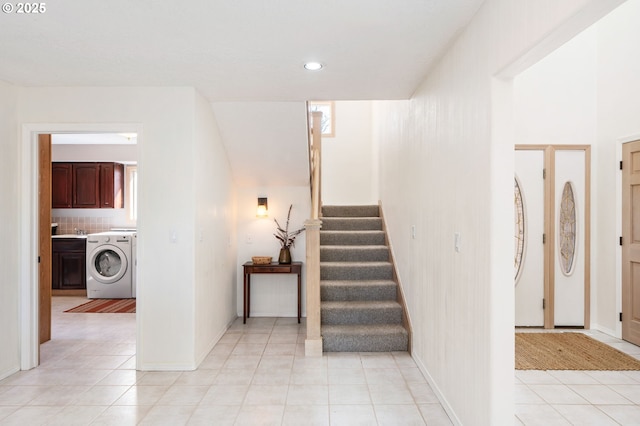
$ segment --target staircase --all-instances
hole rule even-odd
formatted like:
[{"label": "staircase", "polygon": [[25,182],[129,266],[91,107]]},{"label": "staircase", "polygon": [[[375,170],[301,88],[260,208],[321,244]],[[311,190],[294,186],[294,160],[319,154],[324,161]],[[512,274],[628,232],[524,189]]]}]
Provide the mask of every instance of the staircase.
[{"label": "staircase", "polygon": [[379,212],[379,206],[322,206],[322,227],[320,234],[320,279],[321,307],[321,332],[323,340],[323,352],[375,352],[408,350],[408,333],[403,324],[403,308],[398,302],[398,285],[394,280],[393,269]]}]

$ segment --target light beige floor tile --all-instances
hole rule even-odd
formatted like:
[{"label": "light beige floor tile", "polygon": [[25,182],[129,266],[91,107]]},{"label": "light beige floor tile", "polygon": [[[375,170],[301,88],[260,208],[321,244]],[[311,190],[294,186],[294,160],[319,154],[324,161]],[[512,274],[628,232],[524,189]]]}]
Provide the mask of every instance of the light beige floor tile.
[{"label": "light beige floor tile", "polygon": [[284,405],[274,406],[267,406],[245,405],[241,407],[236,422],[237,425],[253,426],[264,425],[264,426],[277,425],[281,424],[283,417],[284,409]]},{"label": "light beige floor tile", "polygon": [[398,367],[403,368],[417,368],[416,364],[410,354],[406,352],[394,352],[392,354],[395,360]]},{"label": "light beige floor tile", "polygon": [[280,405],[284,405],[287,400],[287,394],[289,389],[289,385],[251,385],[248,390],[244,402],[245,405],[262,405],[267,406]]},{"label": "light beige floor tile", "polygon": [[588,401],[583,398],[566,385],[529,385],[529,388],[542,398],[547,404],[588,404]]},{"label": "light beige floor tile", "polygon": [[211,406],[200,406],[195,409],[188,423],[191,426],[233,426],[240,410],[240,405],[213,405]]},{"label": "light beige floor tile", "polygon": [[296,347],[297,347],[296,343],[268,343],[265,348],[264,355],[289,355],[294,356],[296,352]]},{"label": "light beige floor tile", "polygon": [[249,388],[248,384],[235,385],[212,385],[206,393],[200,403],[201,406],[220,405],[241,405],[243,402]]},{"label": "light beige floor tile", "polygon": [[367,384],[348,384],[346,385],[329,385],[329,403],[333,405],[335,404],[339,405],[370,404],[372,403]]},{"label": "light beige floor tile", "polygon": [[181,386],[176,385],[170,387],[164,395],[158,401],[155,405],[187,406],[198,405],[208,391],[210,386],[199,386],[189,385]]},{"label": "light beige floor tile", "polygon": [[107,406],[111,405],[127,392],[130,387],[126,385],[122,386],[111,385],[105,386],[96,385],[87,390],[86,392],[81,394],[74,402],[74,404],[81,405],[90,405]]},{"label": "light beige floor tile", "polygon": [[262,348],[268,342],[271,335],[269,334],[242,334],[236,343],[241,344],[262,344]]},{"label": "light beige floor tile", "polygon": [[297,426],[301,425],[310,426],[329,426],[329,406],[309,405],[303,405],[295,406],[287,405],[285,407],[282,425],[287,426]]},{"label": "light beige floor tile", "polygon": [[270,371],[276,369],[286,369],[291,370],[293,366],[294,356],[292,355],[265,355],[261,359],[258,365],[257,372],[263,372]]},{"label": "light beige floor tile", "polygon": [[119,398],[113,405],[154,405],[166,392],[169,388],[169,386],[134,385]]},{"label": "light beige floor tile", "polygon": [[274,334],[272,333],[269,338],[268,343],[271,344],[279,343],[280,344],[294,344],[298,343],[298,335],[294,334]]},{"label": "light beige floor tile", "polygon": [[436,395],[433,391],[431,387],[426,383],[407,383],[407,386],[413,396],[415,403],[419,404],[438,403],[439,401]]},{"label": "light beige floor tile", "polygon": [[367,382],[365,374],[364,369],[360,367],[361,368],[329,368],[328,373],[328,384],[366,384]]},{"label": "light beige floor tile", "polygon": [[401,373],[399,368],[364,368],[366,379],[368,384],[380,384],[393,383],[404,384],[405,380]]},{"label": "light beige floor tile", "polygon": [[106,409],[106,406],[89,406],[75,405],[65,407],[51,418],[51,419],[47,421],[47,426],[82,426],[90,424],[95,419]]},{"label": "light beige floor tile", "polygon": [[611,384],[638,384],[635,379],[621,371],[589,371],[586,373],[595,378],[599,383],[608,385]]},{"label": "light beige floor tile", "polygon": [[400,372],[402,376],[407,383],[427,383],[426,379],[420,370],[416,367],[401,367]]},{"label": "light beige floor tile", "polygon": [[181,372],[162,372],[152,371],[148,372],[139,379],[136,384],[140,386],[162,386],[160,385],[168,386],[173,385],[178,378],[181,374]]},{"label": "light beige floor tile", "polygon": [[238,356],[250,356],[248,355],[261,356],[266,348],[266,343],[237,343],[231,354],[230,359],[237,355]]},{"label": "light beige floor tile", "polygon": [[515,413],[518,419],[524,424],[528,426],[569,426],[570,424],[561,414],[550,405],[542,404],[516,404],[515,409]]},{"label": "light beige floor tile", "polygon": [[409,404],[414,403],[413,396],[405,384],[389,383],[391,384],[369,384],[370,394],[374,404]]},{"label": "light beige floor tile", "polygon": [[289,405],[327,405],[329,401],[328,397],[329,393],[328,389],[328,385],[310,385],[302,384],[304,385],[290,384],[286,404]]},{"label": "light beige floor tile", "polygon": [[636,425],[640,424],[640,407],[636,405],[624,405],[620,406],[612,405],[603,405],[601,406],[595,406],[599,409],[605,413],[616,421],[622,425]]},{"label": "light beige floor tile", "polygon": [[30,401],[28,405],[47,406],[64,406],[77,400],[80,396],[88,391],[91,388],[87,386],[51,386]]},{"label": "light beige floor tile", "polygon": [[367,425],[376,425],[377,423],[373,405],[331,405],[329,408],[330,424],[333,426],[344,426]]},{"label": "light beige floor tile", "polygon": [[10,406],[23,405],[27,404],[35,398],[42,394],[46,393],[52,386],[9,386],[9,388],[4,392],[0,398],[0,406]]},{"label": "light beige floor tile", "polygon": [[604,404],[613,405],[617,405],[632,404],[632,402],[618,393],[606,386],[600,385],[570,385],[569,387],[574,391],[585,399],[591,404],[604,405]]},{"label": "light beige floor tile", "polygon": [[291,377],[291,383],[299,385],[307,384],[312,385],[328,385],[328,373],[326,368],[318,369],[299,370],[294,368]]},{"label": "light beige floor tile", "polygon": [[515,375],[522,383],[531,385],[550,384],[559,384],[562,383],[548,372],[544,371],[528,370],[516,370]]},{"label": "light beige floor tile", "polygon": [[247,371],[254,371],[257,367],[261,359],[261,355],[250,355],[248,354],[244,355],[240,355],[234,354],[229,356],[223,368],[224,370],[233,369],[241,369]]},{"label": "light beige floor tile", "polygon": [[147,373],[139,371],[131,370],[113,370],[97,383],[97,385],[134,385],[141,378]]},{"label": "light beige floor tile", "polygon": [[554,405],[553,408],[557,410],[562,415],[573,425],[582,425],[586,426],[590,425],[595,426],[614,426],[618,424],[610,417],[593,405]]},{"label": "light beige floor tile", "polygon": [[423,418],[429,426],[448,426],[452,425],[451,421],[445,411],[439,403],[435,404],[420,404],[419,408]]},{"label": "light beige floor tile", "polygon": [[269,371],[264,370],[259,368],[253,376],[251,384],[260,385],[287,385],[290,383],[291,373],[291,369],[273,369]]},{"label": "light beige floor tile", "polygon": [[13,413],[18,409],[21,407],[19,406],[0,406],[0,421],[1,423],[2,419],[8,416]]},{"label": "light beige floor tile", "polygon": [[636,385],[609,385],[609,388],[631,401],[636,405],[640,405],[640,384]]},{"label": "light beige floor tile", "polygon": [[198,369],[198,370],[182,372],[174,384],[179,386],[188,385],[195,385],[208,386],[212,385],[218,373],[218,370],[202,369]]},{"label": "light beige floor tile", "polygon": [[389,353],[376,353],[374,354],[365,353],[361,354],[361,363],[365,369],[373,368],[378,369],[397,369],[398,367],[393,356]]},{"label": "light beige floor tile", "polygon": [[577,384],[588,384],[586,385],[595,384],[599,384],[599,382],[593,377],[583,371],[563,370],[559,370],[557,371],[548,371],[548,375],[549,374],[555,378],[561,383],[570,385]]},{"label": "light beige floor tile", "polygon": [[136,425],[144,418],[151,408],[151,406],[112,406],[107,408],[90,424],[93,426],[119,426]]},{"label": "light beige floor tile", "polygon": [[252,381],[254,374],[253,370],[231,369],[224,369],[219,372],[214,380],[214,384],[221,385],[249,385]]},{"label": "light beige floor tile", "polygon": [[514,384],[514,402],[517,404],[545,404],[544,400],[537,394],[530,389],[527,385],[521,384]]},{"label": "light beige floor tile", "polygon": [[418,408],[416,405],[375,405],[374,408],[378,423],[378,425],[385,426],[417,426],[426,425]]},{"label": "light beige floor tile", "polygon": [[2,426],[22,426],[43,425],[55,417],[58,413],[62,411],[63,407],[55,406],[25,406],[19,408],[11,414],[2,420]]},{"label": "light beige floor tile", "polygon": [[329,353],[327,356],[328,367],[330,370],[335,369],[362,369],[363,367],[361,359],[359,353]]},{"label": "light beige floor tile", "polygon": [[195,406],[153,406],[139,424],[142,426],[173,426],[186,425],[189,419],[195,410]]}]

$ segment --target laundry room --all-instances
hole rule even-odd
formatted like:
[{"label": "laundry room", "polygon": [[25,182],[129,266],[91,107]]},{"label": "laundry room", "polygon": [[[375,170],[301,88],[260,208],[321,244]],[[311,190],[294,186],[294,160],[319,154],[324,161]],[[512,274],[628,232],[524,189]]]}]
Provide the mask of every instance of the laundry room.
[{"label": "laundry room", "polygon": [[94,299],[135,299],[135,253],[137,209],[137,134],[100,133],[96,134],[51,134],[51,172],[52,296],[67,296]]}]

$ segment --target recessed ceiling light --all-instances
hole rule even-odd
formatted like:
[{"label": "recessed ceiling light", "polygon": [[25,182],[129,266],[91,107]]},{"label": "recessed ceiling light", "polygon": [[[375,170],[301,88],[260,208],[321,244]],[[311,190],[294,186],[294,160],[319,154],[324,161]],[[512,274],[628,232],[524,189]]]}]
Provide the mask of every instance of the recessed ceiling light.
[{"label": "recessed ceiling light", "polygon": [[311,71],[315,71],[319,70],[323,68],[323,64],[318,62],[308,62],[304,64],[304,68],[307,70]]}]

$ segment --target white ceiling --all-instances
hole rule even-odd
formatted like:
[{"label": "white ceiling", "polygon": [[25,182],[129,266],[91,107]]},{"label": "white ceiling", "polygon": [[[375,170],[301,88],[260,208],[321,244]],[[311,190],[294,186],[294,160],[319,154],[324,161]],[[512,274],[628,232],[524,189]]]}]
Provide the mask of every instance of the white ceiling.
[{"label": "white ceiling", "polygon": [[[477,11],[484,0],[193,0],[189,1],[149,0],[57,0],[46,4],[46,12],[39,14],[0,14],[0,80],[22,86],[192,86],[212,102],[217,102],[216,115],[235,171],[246,158],[234,157],[233,152],[246,151],[255,138],[246,141],[246,129],[256,119],[233,102],[276,102],[318,100],[408,99],[438,57]],[[307,137],[305,131],[289,141],[283,138],[279,123],[290,122],[301,113],[272,119],[262,131],[274,143],[251,151],[262,161],[273,149],[281,151]],[[303,69],[303,63],[312,60],[326,64],[323,70],[312,72]],[[293,111],[290,105],[280,108],[282,114]],[[254,172],[254,181],[262,181]]]}]

